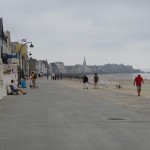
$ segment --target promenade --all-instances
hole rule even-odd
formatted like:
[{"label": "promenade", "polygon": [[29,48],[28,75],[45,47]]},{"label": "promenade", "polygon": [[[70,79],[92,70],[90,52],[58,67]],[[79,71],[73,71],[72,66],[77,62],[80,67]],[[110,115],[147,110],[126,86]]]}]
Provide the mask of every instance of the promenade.
[{"label": "promenade", "polygon": [[26,88],[27,95],[11,95],[5,97],[0,103],[0,150],[149,150],[150,144],[149,140],[150,138],[150,99],[125,93],[121,93],[102,88],[95,91],[91,85],[88,90],[84,90],[81,83],[65,80],[60,81],[56,80],[57,81],[42,79],[38,79],[38,84],[39,88],[35,89]]}]

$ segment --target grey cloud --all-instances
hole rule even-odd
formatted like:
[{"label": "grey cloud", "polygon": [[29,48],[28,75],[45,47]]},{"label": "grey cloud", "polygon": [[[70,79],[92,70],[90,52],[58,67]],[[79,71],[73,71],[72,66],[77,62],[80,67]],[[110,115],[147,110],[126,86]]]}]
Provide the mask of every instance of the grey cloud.
[{"label": "grey cloud", "polygon": [[[11,31],[13,41],[23,38],[26,38],[31,41],[34,41],[36,50],[33,50],[33,56],[39,58],[43,57],[47,58],[50,63],[54,59],[63,61],[67,64],[79,63],[77,59],[85,55],[87,57],[89,64],[103,64],[108,62],[108,60],[115,63],[123,62],[132,64],[140,67],[139,60],[142,58],[139,56],[146,57],[150,54],[149,50],[150,48],[150,32],[149,28],[150,24],[150,1],[148,0],[112,0],[50,0],[46,1],[38,0],[39,1],[31,0],[24,1],[22,0],[16,0],[10,1],[6,0],[2,0],[1,3],[3,6],[0,12],[4,20],[4,28]],[[143,64],[143,66],[148,67],[148,63]],[[74,59],[68,59],[73,55]],[[142,53],[146,53],[146,56]],[[134,55],[135,59],[132,59]]]}]

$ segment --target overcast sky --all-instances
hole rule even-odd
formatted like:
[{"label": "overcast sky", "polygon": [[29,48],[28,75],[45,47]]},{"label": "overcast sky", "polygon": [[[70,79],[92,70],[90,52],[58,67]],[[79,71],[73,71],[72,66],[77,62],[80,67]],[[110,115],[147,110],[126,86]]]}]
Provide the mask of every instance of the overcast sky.
[{"label": "overcast sky", "polygon": [[86,58],[87,65],[103,65],[109,63],[131,65],[135,68],[150,68],[150,0],[24,0],[0,0],[1,9],[0,10],[0,14],[3,19],[4,31],[9,30],[11,33],[12,42],[21,41],[22,38],[26,38],[28,42],[32,41],[35,47],[29,50],[33,54],[32,57],[39,60],[43,59],[47,59],[49,63],[59,61],[64,62],[65,65],[83,64],[84,55]]}]

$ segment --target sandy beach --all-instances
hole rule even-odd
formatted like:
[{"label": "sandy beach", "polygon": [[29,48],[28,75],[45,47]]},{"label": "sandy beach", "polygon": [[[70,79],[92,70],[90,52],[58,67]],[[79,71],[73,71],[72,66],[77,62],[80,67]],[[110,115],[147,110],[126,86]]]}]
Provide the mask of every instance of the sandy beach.
[{"label": "sandy beach", "polygon": [[[99,83],[99,89],[94,89],[93,87],[93,83],[90,83],[89,85],[89,89],[83,89],[83,85],[82,80],[76,79],[65,79],[64,82],[65,85],[71,87],[69,88],[74,88],[80,90],[81,92],[81,89],[83,93],[93,97],[94,100],[94,98],[99,99],[103,99],[103,100],[111,102],[111,103],[119,105],[127,109],[135,111],[149,116],[150,114],[150,80],[145,80],[145,82],[142,88],[141,96],[137,96],[136,88],[137,87],[133,85],[133,80],[128,80],[114,81],[109,84],[106,85]],[[122,88],[116,88],[116,83],[119,84],[121,84]]]},{"label": "sandy beach", "polygon": [[[124,93],[134,95],[136,96],[137,94],[136,90],[136,86],[134,84],[133,86],[134,80],[116,80],[114,81],[108,82],[104,84],[103,82],[99,81],[99,90],[104,89],[115,92],[120,93]],[[145,98],[150,98],[150,80],[144,80],[144,84],[142,85],[141,96]],[[82,80],[80,79],[68,79],[66,80],[74,82],[73,86],[77,88],[82,88],[83,86]],[[89,83],[89,89],[93,89],[93,83],[91,80]],[[119,90],[118,85],[122,86],[121,87]]]},{"label": "sandy beach", "polygon": [[[119,81],[115,81],[111,83],[106,85],[106,86],[109,90],[113,90],[114,92],[125,93],[133,95],[137,95],[136,88],[137,87],[133,85],[133,82],[135,81],[131,80],[121,80]],[[142,88],[141,93],[142,97],[146,98],[150,98],[150,80],[145,80],[143,86],[142,84]],[[100,89],[102,86],[106,87],[100,83],[99,84]],[[118,86],[115,85],[121,85],[121,88],[120,89],[116,87]]]}]

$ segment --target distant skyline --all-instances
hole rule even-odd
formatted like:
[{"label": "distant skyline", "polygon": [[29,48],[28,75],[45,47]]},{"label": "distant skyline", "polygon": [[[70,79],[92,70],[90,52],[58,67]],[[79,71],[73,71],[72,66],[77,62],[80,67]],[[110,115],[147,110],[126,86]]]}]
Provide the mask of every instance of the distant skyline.
[{"label": "distant skyline", "polygon": [[1,0],[1,5],[0,14],[3,19],[4,29],[10,31],[11,33],[12,42],[21,41],[21,39],[26,39],[34,44],[35,48],[28,50],[32,53],[32,57],[41,60],[47,60],[49,63],[58,61],[59,62],[64,62],[65,65],[69,65],[82,64],[85,56],[87,65],[91,65],[118,64],[131,65],[136,69],[150,68],[150,62],[149,60],[150,54],[150,1],[148,0],[97,0],[51,0],[45,1],[41,0],[35,1],[37,0],[15,0],[11,1],[7,0]]}]

